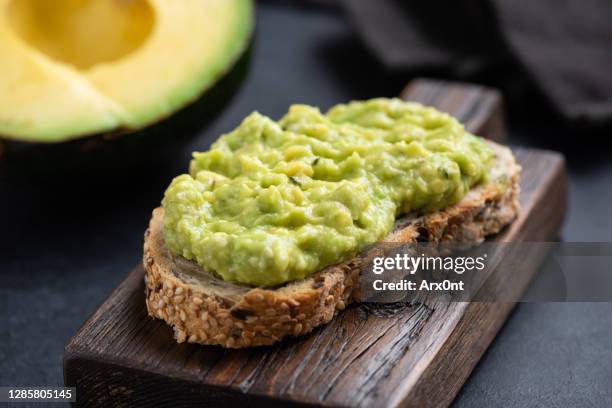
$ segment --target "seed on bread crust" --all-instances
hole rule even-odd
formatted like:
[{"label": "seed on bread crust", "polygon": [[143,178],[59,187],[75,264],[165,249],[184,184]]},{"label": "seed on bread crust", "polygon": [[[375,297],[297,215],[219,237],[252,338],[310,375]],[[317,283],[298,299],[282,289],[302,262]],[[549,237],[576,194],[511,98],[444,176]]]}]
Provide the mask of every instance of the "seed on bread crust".
[{"label": "seed on bread crust", "polygon": [[248,296],[247,297],[247,301],[250,303],[260,303],[264,301],[264,296],[260,293],[254,293]]},{"label": "seed on bread crust", "polygon": [[255,313],[253,310],[247,309],[235,308],[230,311],[231,315],[238,319],[243,320],[245,320],[247,317],[255,315]]}]

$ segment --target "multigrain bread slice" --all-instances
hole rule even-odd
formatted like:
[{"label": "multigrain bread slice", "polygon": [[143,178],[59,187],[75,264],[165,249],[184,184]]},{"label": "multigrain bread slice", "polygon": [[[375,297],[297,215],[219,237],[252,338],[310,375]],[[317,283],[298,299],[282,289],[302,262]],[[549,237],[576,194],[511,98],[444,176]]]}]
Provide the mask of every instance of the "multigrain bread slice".
[{"label": "multigrain bread slice", "polygon": [[[176,341],[238,348],[273,344],[288,335],[302,335],[331,320],[336,313],[354,301],[359,288],[360,257],[327,268],[304,279],[273,288],[260,288],[224,281],[210,272],[205,271],[196,263],[170,253],[164,244],[163,209],[158,207],[153,212],[149,227],[145,233],[144,258],[147,309],[150,316],[161,319],[173,327]],[[510,150],[492,142],[488,142],[495,151],[495,164],[487,183],[474,188],[458,203],[444,210],[420,216],[410,215],[398,219],[392,233],[386,238],[386,242],[413,242],[424,239],[431,242],[446,241],[468,243],[479,243],[488,235],[495,234],[514,219],[519,209],[518,200],[520,167],[516,163]]]}]

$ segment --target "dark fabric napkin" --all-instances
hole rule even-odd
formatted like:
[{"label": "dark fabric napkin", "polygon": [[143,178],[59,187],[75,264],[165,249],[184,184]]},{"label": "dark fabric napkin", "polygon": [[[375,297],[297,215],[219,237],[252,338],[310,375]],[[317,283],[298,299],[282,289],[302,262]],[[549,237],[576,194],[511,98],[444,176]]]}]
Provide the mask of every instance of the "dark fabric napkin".
[{"label": "dark fabric napkin", "polygon": [[463,0],[457,1],[343,0],[344,8],[366,44],[387,69],[395,71],[412,71],[436,70],[460,79],[502,68],[506,63],[511,62],[519,66],[552,104],[555,109],[567,119],[585,121],[594,125],[612,122],[612,0]]}]

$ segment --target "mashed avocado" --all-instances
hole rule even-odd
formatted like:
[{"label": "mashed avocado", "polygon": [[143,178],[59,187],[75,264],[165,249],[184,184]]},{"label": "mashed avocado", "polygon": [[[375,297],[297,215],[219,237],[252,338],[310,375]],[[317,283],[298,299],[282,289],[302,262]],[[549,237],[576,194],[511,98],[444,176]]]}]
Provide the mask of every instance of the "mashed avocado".
[{"label": "mashed avocado", "polygon": [[248,116],[237,129],[220,137],[207,152],[194,153],[189,173],[176,177],[167,190],[163,201],[166,244],[172,252],[195,261],[208,271],[213,271],[225,280],[254,285],[271,286],[302,278],[328,265],[340,262],[356,254],[367,244],[382,240],[391,230],[397,216],[411,212],[427,212],[441,209],[459,201],[473,185],[485,180],[492,161],[492,152],[481,139],[466,132],[457,120],[432,108],[395,99],[375,99],[335,106],[325,114],[311,106],[295,105],[277,122],[256,112]]}]

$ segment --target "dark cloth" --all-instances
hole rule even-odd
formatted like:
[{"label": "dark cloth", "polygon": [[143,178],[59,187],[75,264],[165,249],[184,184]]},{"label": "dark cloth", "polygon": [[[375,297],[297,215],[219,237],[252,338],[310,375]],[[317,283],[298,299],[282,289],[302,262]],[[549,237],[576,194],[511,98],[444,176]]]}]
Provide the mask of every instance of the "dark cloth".
[{"label": "dark cloth", "polygon": [[570,120],[585,120],[593,125],[612,121],[612,2],[608,0],[474,0],[451,1],[431,0],[425,2],[393,0],[343,0],[343,6],[366,44],[387,69],[395,71],[412,71],[435,70],[460,79],[502,68],[508,63],[516,64],[536,85],[557,111]]}]

